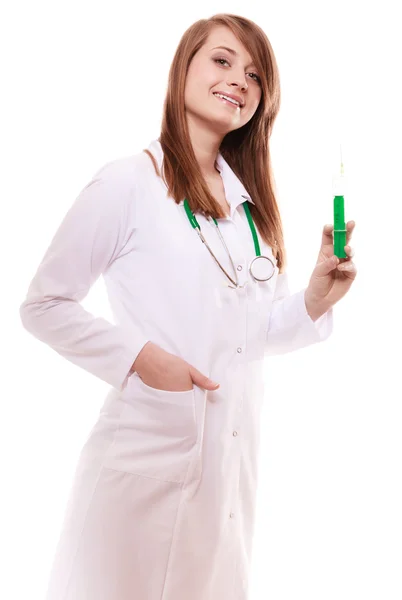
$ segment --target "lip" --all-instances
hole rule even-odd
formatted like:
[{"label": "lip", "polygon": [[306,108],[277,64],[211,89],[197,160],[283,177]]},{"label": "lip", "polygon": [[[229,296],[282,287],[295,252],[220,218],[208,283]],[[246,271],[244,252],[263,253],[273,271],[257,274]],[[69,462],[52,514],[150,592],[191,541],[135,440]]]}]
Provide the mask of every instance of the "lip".
[{"label": "lip", "polygon": [[224,91],[216,90],[218,91],[214,91],[213,94],[219,93],[229,97],[235,100],[240,103],[240,108],[243,108],[245,104],[242,98],[233,94]]}]

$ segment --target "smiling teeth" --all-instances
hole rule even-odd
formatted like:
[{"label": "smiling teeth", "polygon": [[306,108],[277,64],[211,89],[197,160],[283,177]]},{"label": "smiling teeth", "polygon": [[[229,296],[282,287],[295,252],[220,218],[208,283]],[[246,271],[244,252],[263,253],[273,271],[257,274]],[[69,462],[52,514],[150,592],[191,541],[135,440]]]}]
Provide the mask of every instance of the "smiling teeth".
[{"label": "smiling teeth", "polygon": [[240,106],[240,104],[236,101],[224,95],[218,93],[214,93],[215,96],[225,99],[231,102],[237,106]]}]

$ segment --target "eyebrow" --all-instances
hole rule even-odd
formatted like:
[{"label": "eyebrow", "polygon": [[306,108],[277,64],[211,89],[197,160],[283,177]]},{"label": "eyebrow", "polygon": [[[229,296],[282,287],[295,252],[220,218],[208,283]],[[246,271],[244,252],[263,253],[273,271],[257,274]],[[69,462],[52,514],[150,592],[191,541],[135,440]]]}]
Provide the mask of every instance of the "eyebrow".
[{"label": "eyebrow", "polygon": [[[223,49],[227,51],[231,54],[236,57],[240,56],[239,55],[234,49],[224,46],[217,46],[219,47],[212,48],[212,50],[219,49]],[[251,63],[250,66],[255,66],[254,63]]]}]

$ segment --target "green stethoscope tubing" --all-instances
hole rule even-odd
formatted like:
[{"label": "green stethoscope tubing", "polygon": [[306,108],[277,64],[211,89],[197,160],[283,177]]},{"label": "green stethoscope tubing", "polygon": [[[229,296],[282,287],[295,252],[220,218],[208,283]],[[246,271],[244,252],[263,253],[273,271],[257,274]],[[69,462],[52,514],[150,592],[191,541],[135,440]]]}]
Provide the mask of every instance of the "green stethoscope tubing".
[{"label": "green stethoscope tubing", "polygon": [[[249,269],[251,276],[257,281],[267,281],[272,277],[275,271],[275,266],[273,262],[269,257],[261,255],[260,247],[255,226],[252,218],[248,204],[248,202],[244,202],[243,205],[248,221],[253,238],[256,256],[251,263]],[[235,282],[222,267],[210,249],[203,235],[202,235],[200,226],[194,214],[190,208],[187,199],[184,199],[184,206],[186,213],[191,225],[197,232],[203,242],[207,247],[209,251],[218,265],[225,274],[236,287],[240,287],[237,280]],[[271,265],[270,269],[271,273],[267,276],[260,278],[258,278],[252,271],[253,264],[258,258],[269,261]],[[225,242],[220,232],[216,218],[212,218],[216,227],[220,238],[223,243],[228,254],[237,279],[236,271],[232,259]]]}]

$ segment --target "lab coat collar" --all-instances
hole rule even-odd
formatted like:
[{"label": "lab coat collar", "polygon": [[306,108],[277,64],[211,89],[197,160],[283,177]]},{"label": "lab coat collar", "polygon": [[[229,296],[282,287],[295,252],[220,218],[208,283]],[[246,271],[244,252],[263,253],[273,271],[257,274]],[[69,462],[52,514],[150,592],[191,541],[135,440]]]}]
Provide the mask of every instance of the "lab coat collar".
[{"label": "lab coat collar", "polygon": [[[222,178],[224,186],[226,199],[230,207],[230,216],[232,217],[234,212],[238,206],[247,200],[253,204],[255,204],[249,195],[246,189],[223,157],[219,151],[216,160],[216,162]],[[163,151],[159,138],[154,140],[149,144],[148,149],[154,156],[157,162],[159,170],[162,171]],[[184,204],[184,199],[179,202],[179,204]]]}]

